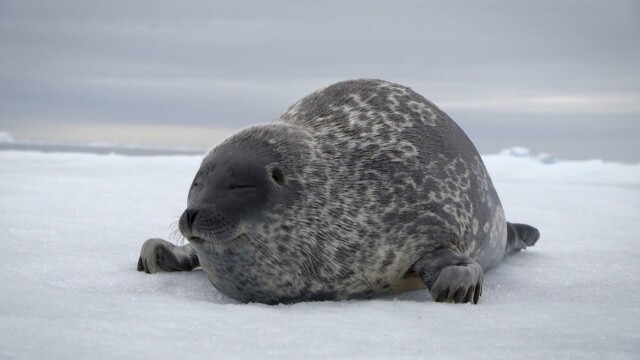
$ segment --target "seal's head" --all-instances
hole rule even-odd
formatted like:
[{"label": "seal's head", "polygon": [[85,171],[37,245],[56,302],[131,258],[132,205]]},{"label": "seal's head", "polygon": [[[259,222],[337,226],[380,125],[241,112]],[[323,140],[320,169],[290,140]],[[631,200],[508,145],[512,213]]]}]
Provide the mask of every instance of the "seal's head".
[{"label": "seal's head", "polygon": [[256,233],[268,219],[268,215],[278,208],[294,201],[300,189],[293,175],[298,171],[296,166],[304,155],[304,133],[298,130],[280,125],[265,125],[252,127],[240,132],[211,150],[205,157],[193,181],[189,191],[187,208],[183,213],[179,222],[179,230],[192,244],[204,250],[213,246],[223,246],[237,239],[243,235]]}]

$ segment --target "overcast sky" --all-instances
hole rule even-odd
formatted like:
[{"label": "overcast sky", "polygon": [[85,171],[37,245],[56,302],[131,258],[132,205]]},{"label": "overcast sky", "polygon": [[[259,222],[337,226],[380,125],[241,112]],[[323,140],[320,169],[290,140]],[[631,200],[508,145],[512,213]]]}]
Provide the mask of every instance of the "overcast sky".
[{"label": "overcast sky", "polygon": [[387,79],[407,85],[433,101],[459,123],[485,154],[510,145],[522,145],[568,158],[603,157],[608,159],[640,161],[640,15],[640,1],[260,1],[0,1],[0,131],[8,131],[17,139],[60,141],[111,141],[207,147],[239,128],[273,120],[293,102],[315,89],[340,80],[366,77]]}]

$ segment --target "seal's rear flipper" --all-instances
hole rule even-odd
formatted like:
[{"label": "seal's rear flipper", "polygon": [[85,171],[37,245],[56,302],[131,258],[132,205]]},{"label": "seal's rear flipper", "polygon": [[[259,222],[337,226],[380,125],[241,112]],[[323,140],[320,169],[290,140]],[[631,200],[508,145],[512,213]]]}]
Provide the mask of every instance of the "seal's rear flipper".
[{"label": "seal's rear flipper", "polygon": [[507,242],[505,255],[508,255],[524,249],[529,246],[532,246],[536,243],[540,236],[540,232],[535,227],[524,224],[514,224],[507,222]]}]

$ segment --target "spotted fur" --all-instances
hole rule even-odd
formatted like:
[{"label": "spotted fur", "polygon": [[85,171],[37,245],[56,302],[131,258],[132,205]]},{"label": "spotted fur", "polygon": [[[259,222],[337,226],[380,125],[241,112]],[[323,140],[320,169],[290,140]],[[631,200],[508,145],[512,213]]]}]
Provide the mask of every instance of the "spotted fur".
[{"label": "spotted fur", "polygon": [[191,244],[179,248],[161,239],[149,239],[143,244],[137,270],[146,272],[190,270],[201,265],[214,286],[227,295],[244,302],[282,303],[310,300],[333,300],[372,296],[381,293],[405,291],[427,286],[434,301],[477,302],[482,291],[483,271],[497,265],[504,256],[535,244],[540,234],[533,226],[506,223],[499,199],[478,153],[459,127],[433,104],[406,87],[378,80],[359,80],[339,83],[309,95],[295,104],[273,123],[245,129],[213,149],[206,155],[189,192],[188,207],[180,218],[179,229]]},{"label": "spotted fur", "polygon": [[215,237],[215,232],[236,231],[238,236],[229,242],[191,241],[200,263],[215,287],[232,298],[247,302],[282,303],[311,300],[331,300],[367,297],[388,292],[410,290],[423,285],[417,278],[411,267],[426,254],[441,248],[449,248],[473,258],[486,270],[498,264],[504,257],[507,239],[507,225],[501,204],[485,167],[476,149],[461,129],[439,108],[407,87],[379,80],[356,80],[337,83],[309,95],[296,103],[271,124],[254,126],[241,131],[210,151],[204,159],[201,171],[207,168],[209,159],[226,151],[270,157],[283,174],[283,193],[271,199],[266,210],[246,221],[201,219],[200,223],[212,223],[208,235]]}]

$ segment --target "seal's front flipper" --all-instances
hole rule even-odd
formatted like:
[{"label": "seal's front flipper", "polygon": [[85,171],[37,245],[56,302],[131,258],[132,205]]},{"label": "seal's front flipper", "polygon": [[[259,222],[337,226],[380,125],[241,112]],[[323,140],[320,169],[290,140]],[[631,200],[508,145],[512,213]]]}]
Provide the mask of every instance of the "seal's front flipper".
[{"label": "seal's front flipper", "polygon": [[532,246],[536,243],[540,236],[540,232],[535,227],[524,224],[514,224],[507,222],[507,241],[505,255],[508,255],[524,249],[529,246]]},{"label": "seal's front flipper", "polygon": [[164,271],[190,271],[200,265],[196,252],[189,244],[182,246],[176,246],[162,239],[149,239],[143,244],[137,267],[137,271],[144,271],[147,273],[155,273],[160,269]]},{"label": "seal's front flipper", "polygon": [[446,248],[441,248],[427,254],[414,264],[412,270],[419,274],[422,280],[429,290],[433,300],[437,302],[446,302],[465,303],[470,302],[477,303],[482,292],[483,274],[483,269],[476,261],[465,255],[457,251]]}]

